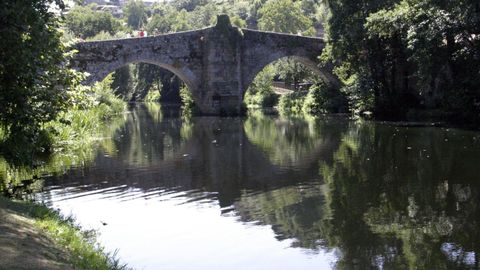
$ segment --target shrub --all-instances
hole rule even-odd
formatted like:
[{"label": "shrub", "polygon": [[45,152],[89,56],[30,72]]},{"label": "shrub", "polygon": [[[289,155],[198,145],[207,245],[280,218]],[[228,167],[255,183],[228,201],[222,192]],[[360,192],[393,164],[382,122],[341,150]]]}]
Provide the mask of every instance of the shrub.
[{"label": "shrub", "polygon": [[304,102],[302,110],[305,113],[314,115],[318,114],[329,113],[335,113],[346,112],[348,107],[348,103],[346,98],[344,94],[338,89],[332,86],[328,85],[324,83],[317,83],[310,88]]},{"label": "shrub", "polygon": [[281,96],[279,100],[278,107],[280,114],[285,115],[298,114],[302,113],[303,104],[305,99],[306,92],[304,91],[300,91],[302,92],[295,92]]}]

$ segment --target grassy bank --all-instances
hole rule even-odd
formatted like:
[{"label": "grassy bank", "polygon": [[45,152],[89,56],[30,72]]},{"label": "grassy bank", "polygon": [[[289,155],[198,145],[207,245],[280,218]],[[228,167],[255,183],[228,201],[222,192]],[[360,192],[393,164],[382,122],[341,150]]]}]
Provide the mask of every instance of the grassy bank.
[{"label": "grassy bank", "polygon": [[93,160],[98,146],[102,147],[109,154],[116,152],[115,146],[111,139],[116,130],[124,124],[125,120],[122,114],[126,108],[126,103],[112,94],[110,77],[92,87],[81,86],[71,93],[73,101],[69,109],[59,114],[56,120],[45,123],[42,127],[40,140],[31,146],[10,143],[16,139],[8,138],[5,128],[0,128],[0,144],[2,148],[3,156],[0,156],[0,193],[20,198],[19,193],[31,192],[42,186],[41,180],[42,176],[63,173],[66,169],[83,164],[87,164]]},{"label": "grassy bank", "polygon": [[[2,209],[8,213],[22,217],[31,222],[27,222],[22,225],[32,228],[20,228],[29,230],[38,231],[42,234],[46,234],[57,247],[50,247],[38,246],[38,254],[48,253],[50,250],[41,250],[53,248],[64,251],[66,255],[65,262],[70,265],[75,269],[104,270],[129,269],[124,265],[120,264],[114,253],[108,253],[100,245],[96,244],[96,236],[95,232],[89,231],[82,231],[75,223],[72,217],[63,217],[58,213],[42,205],[24,201],[16,201],[0,197],[0,211]],[[23,245],[19,245],[17,253],[22,253]],[[0,220],[0,226],[5,225],[6,219]],[[14,238],[20,238],[21,234],[8,236]],[[30,241],[35,242],[35,239],[27,239]],[[5,261],[6,266],[11,262]],[[8,260],[7,257],[2,260]],[[18,239],[18,243],[22,240]]]},{"label": "grassy bank", "polygon": [[[70,217],[65,217],[43,205],[25,201],[19,201],[3,197],[1,194],[11,198],[28,198],[28,194],[42,189],[44,176],[64,173],[73,166],[81,166],[94,160],[97,149],[101,147],[106,153],[116,153],[115,146],[111,138],[117,129],[124,124],[125,119],[122,114],[126,108],[126,103],[112,94],[110,87],[111,78],[91,87],[80,86],[70,93],[72,101],[69,108],[59,114],[56,120],[45,123],[41,126],[40,135],[31,145],[15,144],[15,139],[5,126],[0,126],[0,142],[3,156],[0,157],[0,250],[7,250],[11,256],[0,256],[0,269],[51,269],[126,269],[124,265],[120,265],[114,254],[109,253],[96,243],[95,232],[81,230]],[[66,254],[59,257],[55,254]],[[30,264],[23,264],[28,260]]]}]

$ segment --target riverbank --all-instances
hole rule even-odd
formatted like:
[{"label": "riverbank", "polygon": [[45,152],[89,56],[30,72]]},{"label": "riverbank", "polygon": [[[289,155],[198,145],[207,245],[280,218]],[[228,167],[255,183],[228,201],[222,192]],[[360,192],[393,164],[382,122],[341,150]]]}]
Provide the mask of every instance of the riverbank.
[{"label": "riverbank", "polygon": [[105,270],[127,269],[126,265],[121,265],[115,255],[107,252],[95,242],[95,232],[81,230],[74,222],[72,218],[66,218],[61,216],[56,212],[42,205],[29,202],[12,200],[0,196],[0,254],[0,269],[17,270],[29,269],[48,270],[92,269]]},{"label": "riverbank", "polygon": [[82,231],[70,217],[63,217],[53,210],[43,205],[26,201],[19,201],[8,198],[14,197],[25,199],[32,193],[42,188],[44,175],[62,174],[72,166],[87,164],[93,160],[99,146],[109,153],[116,152],[111,138],[115,131],[124,124],[123,113],[126,107],[126,103],[112,94],[108,79],[90,89],[80,89],[78,102],[66,111],[59,114],[56,120],[45,123],[42,127],[46,140],[37,142],[32,145],[14,144],[15,138],[9,138],[5,129],[0,129],[0,146],[3,154],[0,158],[0,195],[0,209],[0,270],[23,269],[91,269],[106,270],[127,269],[115,259],[115,254],[110,254],[97,244],[94,231]]}]

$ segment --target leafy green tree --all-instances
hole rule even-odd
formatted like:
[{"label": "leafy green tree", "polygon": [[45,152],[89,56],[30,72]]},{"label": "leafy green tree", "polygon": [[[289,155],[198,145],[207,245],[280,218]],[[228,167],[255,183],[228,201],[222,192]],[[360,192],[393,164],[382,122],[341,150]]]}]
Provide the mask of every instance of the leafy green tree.
[{"label": "leafy green tree", "polygon": [[155,13],[150,19],[146,27],[148,32],[161,34],[162,33],[169,33],[173,31],[173,26],[176,22],[177,14],[178,12],[174,9],[170,9],[166,10],[162,10],[160,13]]},{"label": "leafy green tree", "polygon": [[210,26],[214,24],[216,19],[216,16],[221,13],[222,13],[221,8],[214,3],[210,3],[208,4],[196,7],[195,10],[190,13],[190,21],[193,27],[196,28],[201,28]]},{"label": "leafy green tree", "polygon": [[145,5],[142,0],[129,0],[125,6],[124,9],[124,16],[126,17],[127,23],[130,27],[136,30],[140,29],[146,24],[147,20],[147,11]]},{"label": "leafy green tree", "polygon": [[209,2],[206,0],[178,0],[173,2],[178,11],[185,9],[187,12],[191,12],[192,11],[196,8],[200,6],[206,5]]},{"label": "leafy green tree", "polygon": [[177,32],[191,30],[192,28],[192,26],[190,22],[190,13],[189,13],[184,9],[183,9],[179,12],[178,12],[172,27],[173,32]]},{"label": "leafy green tree", "polygon": [[332,86],[322,82],[318,82],[310,88],[304,102],[302,110],[305,113],[313,115],[316,115],[324,113],[343,113],[347,112],[348,105],[347,100],[344,93],[340,92],[338,88]]},{"label": "leafy green tree", "polygon": [[261,30],[280,32],[297,34],[309,31],[311,34],[312,21],[308,17],[304,15],[299,2],[295,2],[291,0],[277,0],[279,1],[269,0],[260,8],[258,25]]},{"label": "leafy green tree", "polygon": [[279,79],[283,80],[287,84],[293,84],[295,90],[298,90],[300,82],[304,81],[309,78],[314,78],[315,74],[307,67],[294,59],[290,58],[282,59],[274,63],[276,74],[278,75]]},{"label": "leafy green tree", "polygon": [[330,0],[327,5],[330,12],[327,30],[329,47],[325,50],[324,56],[337,63],[336,72],[346,85],[345,91],[355,103],[370,104],[365,109],[374,111],[378,117],[391,118],[405,118],[410,110],[434,109],[449,113],[459,119],[480,120],[480,109],[477,102],[480,98],[478,72],[480,68],[478,58],[480,47],[478,38],[480,14],[478,1],[409,0],[358,1]]},{"label": "leafy green tree", "polygon": [[[383,54],[392,55],[396,58],[416,67],[409,75],[414,76],[416,80],[414,85],[417,95],[424,97],[434,97],[439,101],[429,100],[423,100],[432,105],[441,105],[446,110],[453,110],[468,117],[465,113],[465,106],[474,114],[469,117],[478,118],[480,114],[480,110],[475,104],[475,100],[480,94],[477,90],[480,85],[478,72],[480,68],[477,55],[480,51],[480,42],[475,36],[480,32],[479,21],[480,16],[475,13],[475,1],[423,1],[403,0],[391,8],[386,9],[370,14],[365,25],[368,34],[368,38],[381,41],[385,45],[382,50]],[[407,59],[399,59],[398,51],[403,51]],[[441,89],[434,86],[436,80]],[[440,80],[445,76],[449,80]]]},{"label": "leafy green tree", "polygon": [[249,3],[249,16],[247,20],[248,22],[249,27],[255,29],[258,27],[258,20],[260,16],[259,11],[262,7],[267,1],[268,0],[254,0]]},{"label": "leafy green tree", "polygon": [[53,13],[49,11],[53,1],[43,0],[20,0],[18,1],[1,1],[0,7],[0,123],[6,130],[10,140],[11,146],[39,143],[42,138],[40,132],[42,124],[55,119],[58,113],[66,108],[68,97],[68,90],[74,82],[76,77],[74,72],[65,67],[66,59],[64,55],[65,48],[61,45],[58,20]]},{"label": "leafy green tree", "polygon": [[65,25],[67,29],[74,33],[75,36],[80,37],[85,39],[90,38],[102,32],[110,33],[110,35],[114,35],[118,32],[124,30],[121,21],[115,18],[108,12],[99,11],[95,11],[91,8],[94,6],[76,6],[70,10],[70,11],[65,17]]}]

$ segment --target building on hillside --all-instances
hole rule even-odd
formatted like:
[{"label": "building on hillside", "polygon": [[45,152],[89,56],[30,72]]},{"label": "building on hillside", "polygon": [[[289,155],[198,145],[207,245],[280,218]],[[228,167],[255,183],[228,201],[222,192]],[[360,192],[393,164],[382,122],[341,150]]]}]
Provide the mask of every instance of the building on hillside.
[{"label": "building on hillside", "polygon": [[121,4],[121,0],[83,0],[83,5],[95,4],[100,5],[109,5],[120,6]]},{"label": "building on hillside", "polygon": [[108,12],[112,14],[115,17],[119,18],[123,16],[123,8],[117,5],[98,5],[94,7],[95,10],[100,11]]}]

